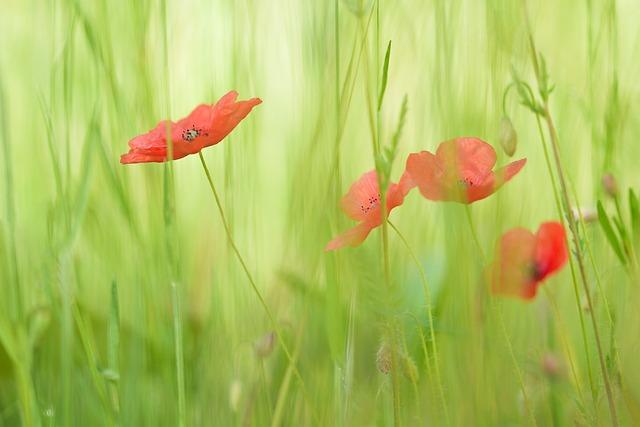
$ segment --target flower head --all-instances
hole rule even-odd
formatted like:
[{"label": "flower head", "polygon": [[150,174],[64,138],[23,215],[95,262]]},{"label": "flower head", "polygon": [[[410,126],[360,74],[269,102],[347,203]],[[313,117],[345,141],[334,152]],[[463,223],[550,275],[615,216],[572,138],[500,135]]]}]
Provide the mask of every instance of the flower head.
[{"label": "flower head", "polygon": [[121,156],[121,163],[126,164],[132,163],[163,162],[168,161],[167,142],[167,128],[168,126],[173,149],[172,157],[176,160],[191,154],[196,154],[204,148],[218,143],[222,140],[248,115],[252,108],[262,102],[259,98],[236,102],[237,92],[231,91],[225,95],[214,105],[202,104],[195,108],[187,117],[176,122],[162,121],[152,130],[129,141],[129,152]]},{"label": "flower head", "polygon": [[[350,188],[347,194],[342,198],[341,206],[346,215],[360,223],[356,226],[335,238],[325,247],[326,252],[346,246],[357,246],[365,240],[371,230],[382,224],[381,205],[381,195],[379,190],[377,172],[373,170],[362,175]],[[402,204],[406,193],[399,184],[390,183],[387,193],[386,202],[387,215],[394,208]]]},{"label": "flower head", "polygon": [[517,228],[510,230],[504,234],[496,248],[496,254],[494,262],[490,267],[489,271],[493,293],[518,297],[527,300],[534,298],[541,283],[550,275],[561,269],[568,260],[568,253],[564,228],[560,222],[546,222],[541,225],[535,235],[525,228]]},{"label": "flower head", "polygon": [[519,172],[526,163],[526,158],[516,161],[494,172],[493,168],[496,162],[496,153],[492,146],[478,138],[468,137],[463,137],[441,143],[437,149],[435,155],[427,151],[411,154],[408,158],[406,166],[406,172],[425,198],[437,201],[452,201],[467,204],[483,199],[492,194]]}]

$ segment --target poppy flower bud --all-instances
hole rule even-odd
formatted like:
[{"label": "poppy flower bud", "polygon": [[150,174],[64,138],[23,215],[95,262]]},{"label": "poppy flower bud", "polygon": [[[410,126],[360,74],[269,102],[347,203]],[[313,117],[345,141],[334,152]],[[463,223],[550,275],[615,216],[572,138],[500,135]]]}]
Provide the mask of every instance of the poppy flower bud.
[{"label": "poppy flower bud", "polygon": [[392,357],[391,350],[387,344],[383,343],[378,350],[376,357],[376,365],[378,370],[383,374],[387,374],[391,371],[392,367]]},{"label": "poppy flower bud", "polygon": [[276,336],[274,332],[271,332],[264,335],[258,339],[254,342],[254,349],[255,353],[258,358],[265,358],[269,356],[272,352],[275,346]]},{"label": "poppy flower bud", "polygon": [[542,358],[541,364],[544,374],[550,379],[557,379],[562,375],[563,371],[561,362],[559,358],[555,354],[551,353],[545,353]]},{"label": "poppy flower bud", "polygon": [[617,197],[619,192],[618,190],[618,186],[617,182],[615,178],[611,173],[606,173],[602,178],[602,183],[605,193],[611,197]]},{"label": "poppy flower bud", "polygon": [[509,117],[507,116],[503,116],[500,121],[499,130],[499,141],[505,153],[510,157],[514,155],[517,147],[517,134],[515,129]]}]

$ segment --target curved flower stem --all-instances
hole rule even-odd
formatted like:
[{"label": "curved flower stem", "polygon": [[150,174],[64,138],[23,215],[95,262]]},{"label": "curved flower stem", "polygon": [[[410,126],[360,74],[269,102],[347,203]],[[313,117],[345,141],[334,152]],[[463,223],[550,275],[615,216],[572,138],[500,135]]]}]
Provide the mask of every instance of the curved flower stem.
[{"label": "curved flower stem", "polygon": [[293,369],[295,375],[299,381],[305,398],[310,406],[315,422],[320,425],[320,421],[314,407],[311,405],[311,401],[304,381],[297,367],[296,362],[284,339],[281,329],[276,320],[271,310],[267,304],[262,294],[258,288],[244,260],[239,251],[233,238],[221,204],[220,198],[216,189],[202,153],[198,152],[199,157],[217,206],[228,240],[254,292],[267,315],[278,338],[278,340],[287,358]]},{"label": "curved flower stem", "polygon": [[[512,343],[507,331],[502,312],[502,307],[496,304],[490,303],[494,308],[497,313],[502,332],[504,336],[517,376],[527,411],[531,419],[531,422],[535,427],[537,424],[526,389],[523,376],[513,349]],[[481,257],[483,266],[486,264],[486,258],[483,250],[480,244],[471,214],[471,210],[469,205],[465,205],[465,210],[469,225],[473,238]]]},{"label": "curved flower stem", "polygon": [[465,205],[465,211],[467,219],[469,224],[472,237],[477,248],[480,254],[483,264],[486,263],[486,258],[478,237],[473,221],[471,213],[471,209],[469,205]]},{"label": "curved flower stem", "polygon": [[396,226],[391,221],[387,221],[390,226],[394,230],[405,246],[407,250],[417,267],[420,274],[427,305],[427,313],[430,325],[430,331],[432,346],[432,350],[434,361],[434,365],[438,390],[440,396],[447,426],[450,424],[447,404],[443,388],[440,370],[438,351],[433,318],[432,299],[427,280],[426,274],[419,260],[406,239]]}]

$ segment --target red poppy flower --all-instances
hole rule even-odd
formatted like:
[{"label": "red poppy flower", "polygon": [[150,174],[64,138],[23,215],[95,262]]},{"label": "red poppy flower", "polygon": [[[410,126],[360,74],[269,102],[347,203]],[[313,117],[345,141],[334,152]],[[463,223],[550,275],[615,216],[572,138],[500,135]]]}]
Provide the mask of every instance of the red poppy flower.
[{"label": "red poppy flower", "polygon": [[550,275],[561,269],[568,260],[568,252],[566,244],[565,231],[563,225],[558,222],[548,222],[542,224],[535,235],[527,229],[521,228],[512,229],[504,234],[496,248],[496,257],[489,271],[492,285],[492,293],[518,297],[527,300],[534,298],[541,283]]},{"label": "red poppy flower", "polygon": [[[173,159],[177,160],[191,154],[195,154],[204,148],[218,143],[223,139],[248,115],[252,108],[262,102],[259,98],[236,102],[237,92],[232,91],[224,95],[215,105],[202,104],[195,108],[189,116],[176,122],[169,122],[171,139],[173,143]],[[120,160],[122,164],[153,162],[164,162],[168,160],[167,147],[167,121],[161,121],[154,129],[147,133],[136,137],[129,141],[130,151],[126,154],[122,155]]]},{"label": "red poppy flower", "polygon": [[[382,224],[382,219],[380,202],[381,198],[376,171],[372,170],[362,175],[350,188],[348,192],[341,200],[341,206],[346,215],[355,220],[361,222],[356,226],[335,238],[325,247],[325,252],[341,248],[345,246],[357,246],[365,240],[371,230]],[[388,188],[386,206],[388,214],[394,208],[402,204],[406,193],[399,184],[391,183]]]},{"label": "red poppy flower", "polygon": [[406,171],[425,198],[437,201],[452,201],[469,204],[487,197],[496,191],[505,183],[518,173],[526,163],[526,159],[522,159],[512,163],[494,172],[493,168],[496,162],[496,153],[492,146],[478,138],[468,137],[461,137],[440,144],[435,155],[427,151],[409,154],[406,166]]}]

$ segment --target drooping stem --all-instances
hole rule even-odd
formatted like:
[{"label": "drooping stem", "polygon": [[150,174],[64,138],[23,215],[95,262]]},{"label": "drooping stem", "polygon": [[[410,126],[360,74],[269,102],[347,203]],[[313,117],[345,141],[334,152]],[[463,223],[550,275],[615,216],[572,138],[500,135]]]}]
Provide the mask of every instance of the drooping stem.
[{"label": "drooping stem", "polygon": [[289,362],[293,369],[294,374],[300,382],[303,393],[306,400],[309,405],[315,421],[318,425],[320,422],[318,416],[313,407],[304,381],[297,367],[295,360],[284,339],[281,329],[254,280],[241,254],[240,253],[234,240],[223,209],[219,196],[204,158],[201,151],[198,154],[210,188],[215,200],[228,241],[246,276],[250,284],[253,291],[266,313],[278,338],[278,340]]},{"label": "drooping stem", "polygon": [[436,377],[436,381],[447,425],[449,425],[449,417],[447,404],[442,383],[439,360],[439,357],[432,310],[433,303],[425,271],[415,253],[412,249],[407,240],[397,227],[389,220],[388,223],[396,233],[403,243],[417,267],[420,274],[426,301],[427,315],[429,320],[433,359],[434,359],[434,368]]}]

